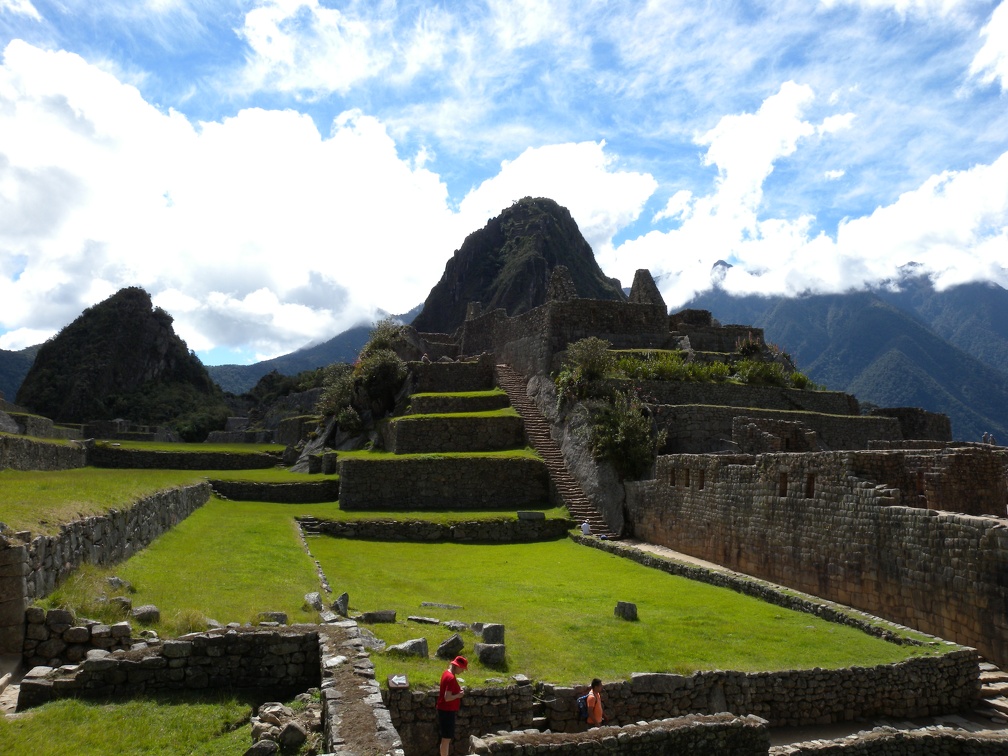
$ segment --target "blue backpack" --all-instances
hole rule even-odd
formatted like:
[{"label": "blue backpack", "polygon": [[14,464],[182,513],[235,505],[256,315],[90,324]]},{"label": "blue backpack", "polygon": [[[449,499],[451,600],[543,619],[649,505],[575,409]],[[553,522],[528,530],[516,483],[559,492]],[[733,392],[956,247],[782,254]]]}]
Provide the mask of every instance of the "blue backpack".
[{"label": "blue backpack", "polygon": [[588,694],[578,697],[576,702],[579,721],[587,721],[589,714],[587,700]]}]

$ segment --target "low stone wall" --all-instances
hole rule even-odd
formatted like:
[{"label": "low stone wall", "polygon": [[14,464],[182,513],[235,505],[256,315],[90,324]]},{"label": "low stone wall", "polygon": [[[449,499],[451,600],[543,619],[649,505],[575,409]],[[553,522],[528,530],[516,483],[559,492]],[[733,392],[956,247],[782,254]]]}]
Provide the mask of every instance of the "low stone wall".
[{"label": "low stone wall", "polygon": [[89,658],[78,665],[66,665],[56,669],[45,666],[34,667],[21,682],[18,711],[61,698],[78,697],[95,698],[132,696],[182,690],[199,691],[219,689],[261,691],[274,700],[321,685],[319,635],[316,629],[295,627],[290,630],[229,629],[185,636],[154,645],[142,652],[108,654]]},{"label": "low stone wall", "polygon": [[339,499],[340,483],[338,477],[324,480],[286,483],[274,483],[222,480],[210,480],[209,484],[218,495],[229,500],[286,503],[315,503],[334,502]]},{"label": "low stone wall", "polygon": [[153,451],[123,448],[98,443],[88,450],[87,465],[102,468],[144,469],[211,470],[268,469],[276,466],[281,463],[282,448],[277,450],[276,454],[259,452],[245,453],[183,451]]},{"label": "low stone wall", "polygon": [[604,726],[581,733],[543,735],[534,733],[518,732],[470,738],[468,754],[522,754],[534,752],[581,754],[625,754],[629,756],[666,756],[670,754],[703,754],[707,756],[766,756],[769,749],[769,735],[766,721],[756,717],[736,717],[727,713],[710,716],[689,716],[631,725],[620,728]]},{"label": "low stone wall", "polygon": [[549,501],[549,481],[547,469],[542,460],[523,458],[478,457],[444,457],[370,460],[342,458],[338,464],[341,485],[340,506],[346,510],[406,511],[420,509],[472,510],[477,509],[538,509]]},{"label": "low stone wall", "polygon": [[[913,658],[896,664],[831,670],[821,669],[768,672],[700,671],[688,676],[663,673],[633,673],[629,681],[603,682],[603,700],[608,724],[619,726],[696,714],[709,715],[728,712],[736,716],[755,716],[767,721],[770,726],[806,726],[876,717],[908,718],[938,715],[969,708],[979,695],[979,657],[973,649],[957,649],[942,656]],[[544,702],[544,727],[555,733],[583,733],[586,725],[577,719],[576,698],[588,691],[586,686],[573,687],[527,683],[498,688],[467,689],[458,720],[456,740],[502,730],[518,730],[531,728],[535,700]],[[432,752],[436,741],[435,703],[438,691],[391,689],[383,691],[394,724],[409,747],[406,754]]]},{"label": "low stone wall", "polygon": [[413,393],[437,392],[461,392],[487,390],[494,388],[493,359],[485,359],[461,362],[409,362],[409,369],[414,378]]},{"label": "low stone wall", "polygon": [[405,415],[391,420],[383,426],[383,435],[386,449],[399,454],[506,450],[526,446],[523,421],[517,415],[496,417],[460,416],[421,416]]},{"label": "low stone wall", "polygon": [[848,756],[962,756],[980,756],[1008,753],[1008,732],[990,730],[977,733],[942,726],[908,731],[888,727],[878,728],[835,740],[816,740],[803,743],[771,747],[769,751],[770,756],[832,756],[839,753]]},{"label": "low stone wall", "polygon": [[766,410],[788,410],[812,412],[830,415],[860,415],[860,409],[857,400],[851,395],[839,392],[803,390],[770,386],[755,386],[726,383],[697,383],[685,381],[630,381],[614,380],[604,382],[616,389],[625,391],[633,387],[650,404],[675,405],[701,405],[750,408],[754,407]]},{"label": "low stone wall", "polygon": [[75,443],[64,444],[48,443],[35,439],[9,435],[0,435],[0,469],[52,471],[81,468],[87,465],[87,454],[84,447]]},{"label": "low stone wall", "polygon": [[131,625],[125,621],[109,625],[90,620],[79,622],[70,610],[55,609],[47,611],[39,607],[28,607],[24,614],[25,626],[25,636],[23,659],[28,668],[39,666],[57,667],[66,664],[79,663],[85,659],[89,651],[96,650],[111,652],[119,650],[125,651],[130,649],[134,643]]},{"label": "low stone wall", "polygon": [[176,525],[208,501],[211,491],[208,483],[200,483],[158,492],[139,500],[128,509],[82,519],[62,526],[60,534],[55,536],[38,536],[32,540],[27,550],[26,600],[30,601],[48,595],[64,578],[86,562],[99,565],[116,563],[127,559]]},{"label": "low stone wall", "polygon": [[428,414],[489,411],[507,407],[510,403],[507,396],[504,392],[484,395],[470,396],[463,396],[447,394],[417,394],[410,397],[410,403],[409,414]]},{"label": "low stone wall", "polygon": [[509,519],[460,522],[449,525],[424,521],[365,520],[357,521],[319,521],[317,525],[319,533],[333,537],[354,539],[407,542],[514,543],[538,542],[564,538],[575,524],[571,519]]},{"label": "low stone wall", "polygon": [[[505,687],[467,688],[456,721],[455,744],[466,744],[470,737],[503,730],[507,731],[531,728],[533,723],[534,688],[526,679],[522,684],[512,684]],[[426,690],[384,688],[382,694],[394,725],[402,739],[406,756],[436,753],[439,741],[436,711],[438,689]]]},{"label": "low stone wall", "polygon": [[[819,449],[867,449],[870,440],[883,439],[901,439],[899,424],[894,418],[827,414],[803,411],[771,410],[702,404],[698,405],[659,405],[652,408],[657,425],[667,431],[666,442],[660,453],[709,453],[735,448],[733,425],[739,417],[753,418],[757,421],[773,420],[795,422],[815,432]],[[782,448],[781,451],[817,451],[817,447],[807,448]]]}]

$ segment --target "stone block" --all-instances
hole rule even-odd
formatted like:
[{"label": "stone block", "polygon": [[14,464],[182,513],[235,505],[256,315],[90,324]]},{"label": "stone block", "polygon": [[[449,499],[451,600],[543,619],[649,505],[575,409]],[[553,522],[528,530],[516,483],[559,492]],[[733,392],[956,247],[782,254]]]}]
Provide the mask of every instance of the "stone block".
[{"label": "stone block", "polygon": [[83,627],[75,626],[67,629],[63,634],[63,640],[68,643],[87,643],[90,639],[91,634],[88,627]]},{"label": "stone block", "polygon": [[192,655],[193,645],[191,641],[173,640],[166,640],[162,646],[162,655],[166,658],[171,659],[184,658]]},{"label": "stone block", "polygon": [[638,621],[637,607],[636,604],[628,602],[618,601],[614,611],[615,616],[628,621]]},{"label": "stone block", "polygon": [[506,657],[506,648],[504,644],[475,643],[474,648],[474,652],[479,660],[484,666],[493,667],[499,667],[504,665]]},{"label": "stone block", "polygon": [[439,658],[450,661],[456,657],[464,648],[465,644],[460,635],[456,632],[451,636],[440,644],[435,654]]},{"label": "stone block", "polygon": [[428,658],[428,644],[426,638],[419,638],[406,641],[402,643],[390,646],[386,650],[386,654],[390,654],[408,656],[415,656],[423,658]]},{"label": "stone block", "polygon": [[45,621],[50,627],[67,626],[72,626],[75,621],[75,616],[73,612],[69,610],[59,609],[52,609],[47,612]]},{"label": "stone block", "polygon": [[396,610],[377,610],[379,611],[363,612],[357,619],[358,621],[366,624],[389,623],[396,623]]},{"label": "stone block", "polygon": [[505,628],[503,624],[492,623],[488,623],[483,625],[481,636],[484,643],[489,644],[504,644],[504,640]]}]

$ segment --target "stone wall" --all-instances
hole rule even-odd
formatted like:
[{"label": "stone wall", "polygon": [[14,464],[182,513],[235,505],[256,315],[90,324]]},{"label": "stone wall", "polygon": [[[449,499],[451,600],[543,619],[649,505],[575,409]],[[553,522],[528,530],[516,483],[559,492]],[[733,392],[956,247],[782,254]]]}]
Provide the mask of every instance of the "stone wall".
[{"label": "stone wall", "polygon": [[49,443],[35,439],[0,434],[0,469],[52,471],[81,468],[87,465],[87,453],[82,445],[74,443],[63,444]]},{"label": "stone wall", "polygon": [[914,730],[901,730],[891,727],[878,728],[835,740],[816,740],[802,743],[772,747],[769,751],[770,756],[957,756],[982,756],[1008,753],[1008,732],[989,730],[973,732],[943,726],[936,726]]},{"label": "stone wall", "polygon": [[610,755],[616,753],[631,756],[666,756],[670,754],[703,754],[707,756],[766,756],[769,750],[769,735],[766,722],[756,717],[735,717],[729,713],[709,716],[688,716],[634,724],[621,728],[607,726],[580,733],[544,735],[526,732],[516,732],[470,738],[468,754],[520,754],[539,751],[528,749],[542,748],[544,752],[553,753]]},{"label": "stone wall", "polygon": [[200,483],[158,492],[139,500],[127,509],[90,517],[61,526],[59,535],[34,537],[27,549],[26,597],[29,601],[46,596],[67,576],[85,562],[99,565],[116,563],[127,559],[147,546],[156,538],[169,530],[209,500],[210,484]]},{"label": "stone wall", "polygon": [[763,329],[745,325],[703,326],[695,326],[683,323],[678,325],[675,333],[687,336],[691,349],[699,351],[724,353],[732,353],[737,350],[739,343],[751,340],[760,343],[764,343]]},{"label": "stone wall", "polygon": [[[937,657],[918,657],[895,664],[832,670],[821,669],[750,673],[727,671],[699,671],[687,676],[663,673],[633,673],[629,681],[603,682],[603,698],[608,724],[620,726],[693,714],[711,715],[724,712],[762,718],[772,726],[808,726],[880,716],[906,718],[943,714],[971,707],[979,694],[979,658],[973,649],[958,649]],[[588,691],[586,686],[531,685],[521,676],[515,676],[521,683],[499,688],[468,688],[458,718],[456,741],[500,730],[528,729],[532,726],[533,708],[537,700],[544,704],[543,725],[554,733],[582,733],[586,726],[577,719],[576,698]],[[391,689],[383,692],[395,726],[409,747],[406,754],[432,752],[436,743],[435,703],[438,691]]]},{"label": "stone wall", "polygon": [[340,483],[339,478],[331,478],[324,480],[287,483],[271,483],[223,480],[209,480],[210,485],[218,495],[229,500],[286,503],[313,503],[334,502],[339,499]]},{"label": "stone wall", "polygon": [[406,415],[392,419],[383,425],[382,431],[385,448],[397,454],[447,452],[493,451],[525,447],[526,443],[523,420],[516,415],[482,417],[469,415],[453,416],[420,416]]},{"label": "stone wall", "polygon": [[80,665],[66,665],[56,669],[45,666],[34,667],[21,682],[18,711],[60,698],[77,697],[97,698],[148,695],[180,690],[199,691],[219,689],[261,691],[274,700],[319,686],[321,680],[318,630],[295,628],[291,631],[233,628],[185,636],[176,640],[168,640],[136,654],[110,654],[84,660]]},{"label": "stone wall", "polygon": [[341,483],[340,506],[346,510],[406,511],[420,509],[474,510],[479,509],[541,509],[549,500],[549,477],[544,463],[539,459],[495,457],[435,457],[373,460],[346,458],[340,459],[338,465]]},{"label": "stone wall", "polygon": [[494,388],[493,361],[490,357],[478,360],[454,362],[409,362],[409,368],[414,380],[412,393],[443,392],[459,392],[488,390]]},{"label": "stone wall", "polygon": [[395,520],[319,521],[317,526],[320,533],[334,537],[370,540],[409,542],[512,543],[521,543],[554,540],[566,537],[575,524],[571,519],[543,519],[484,520],[480,521],[458,522],[450,525],[423,521]]},{"label": "stone wall", "polygon": [[25,634],[25,602],[27,566],[27,548],[22,544],[10,541],[0,535],[0,657],[21,655]]},{"label": "stone wall", "polygon": [[95,444],[88,450],[87,465],[103,468],[138,469],[216,470],[265,469],[275,467],[281,463],[282,448],[277,450],[276,454],[257,452],[244,453],[189,451],[162,451],[131,449],[103,444]]},{"label": "stone wall", "polygon": [[58,667],[67,664],[79,663],[85,659],[89,651],[98,650],[105,652],[126,651],[133,647],[132,629],[128,622],[124,621],[111,625],[89,620],[78,623],[73,613],[69,610],[57,609],[47,611],[39,607],[29,607],[24,613],[25,635],[23,658],[28,669],[38,666]]},{"label": "stone wall", "polygon": [[869,414],[875,416],[891,417],[897,420],[900,425],[902,438],[909,439],[933,439],[941,441],[951,441],[952,437],[951,422],[948,416],[940,413],[929,412],[919,408],[878,408],[872,410]]},{"label": "stone wall", "polygon": [[624,391],[635,387],[648,404],[671,405],[705,405],[813,412],[830,415],[860,415],[859,404],[853,396],[839,392],[803,390],[771,386],[756,386],[726,383],[696,383],[683,381],[607,381],[612,387]]},{"label": "stone wall", "polygon": [[489,411],[509,407],[509,401],[507,395],[503,393],[494,393],[485,395],[469,396],[455,396],[448,394],[416,394],[410,397],[409,414],[428,414]]},{"label": "stone wall", "polygon": [[780,451],[814,451],[818,449],[866,449],[871,439],[901,439],[898,421],[892,418],[826,414],[810,411],[768,410],[736,406],[714,406],[710,404],[676,405],[659,404],[651,408],[658,426],[666,430],[668,436],[661,453],[710,453],[733,449],[740,442],[734,438],[733,428],[738,417],[752,418],[757,424],[772,421],[795,422],[815,433],[815,444],[810,448],[798,444]]},{"label": "stone wall", "polygon": [[[456,721],[455,744],[458,753],[458,744],[466,744],[470,737],[501,730],[513,730],[531,728],[533,718],[533,687],[526,679],[523,684],[512,684],[505,687],[467,688]],[[439,741],[436,713],[437,689],[427,690],[385,688],[381,693],[391,716],[392,721],[402,740],[406,756],[436,753]]]},{"label": "stone wall", "polygon": [[[879,451],[747,456],[677,455],[658,457],[655,480],[627,483],[626,507],[635,537],[843,604],[979,649],[985,656],[1002,665],[1008,662],[1008,531],[1004,519],[957,514],[978,496],[974,478],[961,470],[976,469],[982,463],[958,458],[983,451],[957,449],[939,453]],[[930,509],[929,494],[952,512]]]}]

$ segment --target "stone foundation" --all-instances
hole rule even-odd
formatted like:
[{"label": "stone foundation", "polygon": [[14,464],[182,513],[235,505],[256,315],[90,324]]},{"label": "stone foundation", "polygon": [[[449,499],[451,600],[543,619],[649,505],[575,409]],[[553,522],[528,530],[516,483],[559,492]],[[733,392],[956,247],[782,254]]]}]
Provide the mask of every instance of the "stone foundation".
[{"label": "stone foundation", "polygon": [[450,525],[421,521],[366,520],[358,521],[318,521],[317,528],[320,533],[334,537],[354,539],[405,542],[522,543],[555,540],[566,537],[570,529],[576,526],[571,519],[517,519],[461,522]]},{"label": "stone foundation", "polygon": [[386,450],[399,454],[491,451],[521,448],[526,445],[523,421],[517,416],[483,417],[467,415],[453,416],[429,416],[405,415],[388,421],[383,427],[383,437]]},{"label": "stone foundation", "polygon": [[316,503],[335,502],[339,499],[340,481],[336,477],[327,480],[286,483],[263,483],[243,481],[217,480],[210,480],[209,484],[218,495],[226,499],[240,501],[253,501],[283,503]]}]

